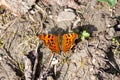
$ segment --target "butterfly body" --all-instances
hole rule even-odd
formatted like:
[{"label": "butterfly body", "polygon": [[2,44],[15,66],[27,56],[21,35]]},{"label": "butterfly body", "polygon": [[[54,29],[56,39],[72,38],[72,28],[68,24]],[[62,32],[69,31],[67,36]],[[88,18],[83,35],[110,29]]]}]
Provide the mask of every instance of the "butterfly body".
[{"label": "butterfly body", "polygon": [[58,36],[51,34],[43,34],[39,35],[39,39],[44,41],[45,44],[51,51],[56,53],[60,53],[60,51],[63,51],[64,53],[70,50],[71,48],[74,44],[75,39],[79,36],[75,33],[68,33],[70,34],[65,34],[62,36]]}]

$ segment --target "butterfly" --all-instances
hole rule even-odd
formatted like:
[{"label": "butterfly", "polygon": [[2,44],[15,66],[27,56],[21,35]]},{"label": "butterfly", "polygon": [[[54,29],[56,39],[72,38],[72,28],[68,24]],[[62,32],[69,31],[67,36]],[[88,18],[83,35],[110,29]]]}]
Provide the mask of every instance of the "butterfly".
[{"label": "butterfly", "polygon": [[78,38],[78,34],[74,33],[67,33],[69,34],[64,34],[61,36],[57,36],[53,34],[40,34],[39,37],[40,40],[44,41],[44,43],[51,51],[56,53],[60,53],[60,51],[63,51],[64,53],[70,50],[74,44],[75,40]]}]

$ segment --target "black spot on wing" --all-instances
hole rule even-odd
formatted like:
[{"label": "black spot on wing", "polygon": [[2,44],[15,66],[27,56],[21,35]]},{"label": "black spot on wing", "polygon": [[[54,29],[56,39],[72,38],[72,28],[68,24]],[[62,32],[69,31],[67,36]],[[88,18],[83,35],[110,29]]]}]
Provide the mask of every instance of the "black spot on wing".
[{"label": "black spot on wing", "polygon": [[52,40],[54,38],[52,35]]},{"label": "black spot on wing", "polygon": [[68,39],[67,37],[66,41],[70,40]]},{"label": "black spot on wing", "polygon": [[48,38],[52,37],[50,36],[52,35],[48,35]]},{"label": "black spot on wing", "polygon": [[68,37],[70,37],[70,34],[68,34]]},{"label": "black spot on wing", "polygon": [[[51,39],[51,42],[53,42],[53,39]],[[53,37],[53,36],[52,35],[52,37]]]}]

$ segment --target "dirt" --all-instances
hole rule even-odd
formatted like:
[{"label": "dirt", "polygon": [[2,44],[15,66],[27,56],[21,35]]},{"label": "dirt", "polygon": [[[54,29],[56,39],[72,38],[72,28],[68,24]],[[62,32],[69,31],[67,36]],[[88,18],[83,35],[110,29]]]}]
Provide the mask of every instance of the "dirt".
[{"label": "dirt", "polygon": [[[6,0],[0,0],[0,80],[119,80],[120,78],[120,50],[120,1],[113,7],[104,2],[99,2],[96,0],[40,0],[34,1],[36,0],[27,0],[25,1],[21,0],[17,2],[13,0],[4,1]],[[80,37],[76,38],[75,44],[66,54],[63,52],[54,55],[50,49],[44,45],[44,42],[38,39],[38,34],[49,34],[51,33],[57,35],[61,35],[72,32],[77,33],[79,37],[84,30],[90,34],[89,37],[82,41]]]}]

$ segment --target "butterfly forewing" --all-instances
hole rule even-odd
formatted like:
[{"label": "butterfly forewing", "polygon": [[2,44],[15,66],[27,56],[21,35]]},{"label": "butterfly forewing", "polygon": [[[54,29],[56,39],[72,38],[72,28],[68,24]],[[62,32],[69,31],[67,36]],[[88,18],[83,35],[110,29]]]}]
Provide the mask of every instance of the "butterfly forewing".
[{"label": "butterfly forewing", "polygon": [[68,33],[70,34],[65,34],[63,35],[62,44],[62,48],[61,48],[63,52],[65,52],[69,51],[72,47],[74,43],[75,39],[79,36],[75,33]]},{"label": "butterfly forewing", "polygon": [[43,35],[39,35],[39,39],[44,41],[45,45],[49,47],[49,50],[50,48],[52,52],[59,53],[60,51],[58,41],[58,37],[55,35],[51,34],[47,34],[45,35],[44,33]]}]

